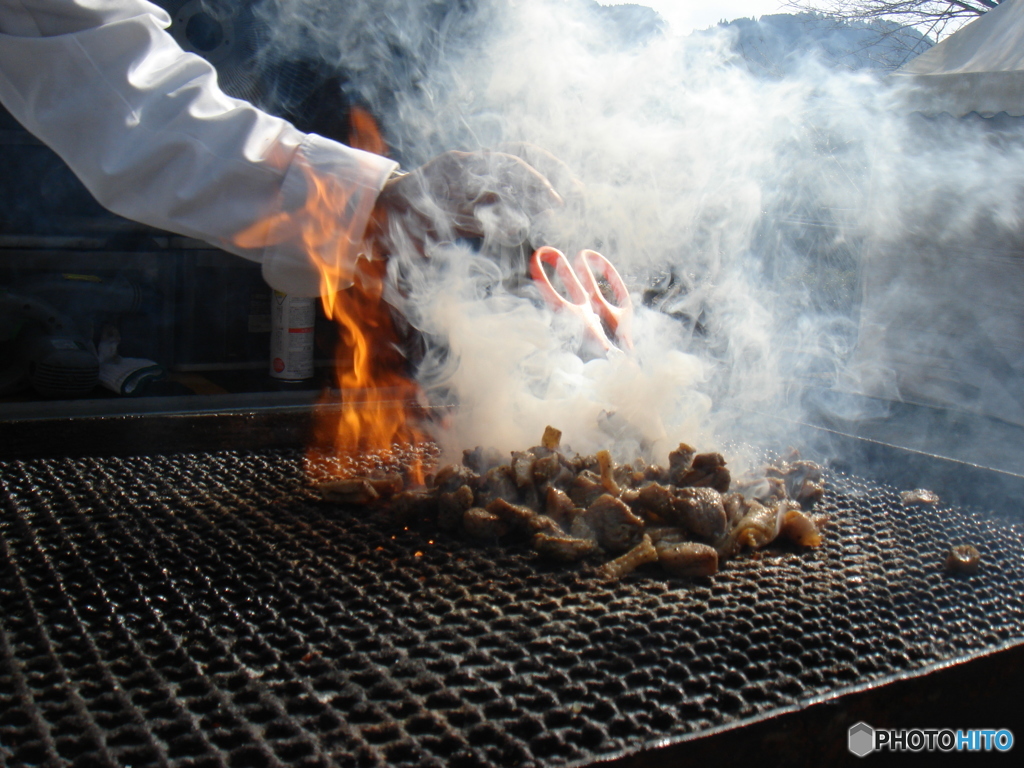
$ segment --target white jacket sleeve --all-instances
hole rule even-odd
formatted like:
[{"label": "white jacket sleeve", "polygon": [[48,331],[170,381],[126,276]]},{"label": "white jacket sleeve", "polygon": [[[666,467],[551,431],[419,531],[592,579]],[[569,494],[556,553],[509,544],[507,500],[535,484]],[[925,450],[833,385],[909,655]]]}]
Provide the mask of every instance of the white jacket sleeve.
[{"label": "white jacket sleeve", "polygon": [[[201,57],[184,52],[165,30],[171,21],[162,9],[143,0],[0,0],[0,101],[29,130],[58,153],[103,206],[128,218],[205,241],[262,264],[264,276],[273,287],[298,295],[317,295],[319,285],[318,261],[344,275],[359,254],[366,225],[378,193],[396,165],[388,159],[297,130],[291,124],[224,94],[217,85],[215,69]],[[325,187],[332,193],[328,198],[316,192]]]}]

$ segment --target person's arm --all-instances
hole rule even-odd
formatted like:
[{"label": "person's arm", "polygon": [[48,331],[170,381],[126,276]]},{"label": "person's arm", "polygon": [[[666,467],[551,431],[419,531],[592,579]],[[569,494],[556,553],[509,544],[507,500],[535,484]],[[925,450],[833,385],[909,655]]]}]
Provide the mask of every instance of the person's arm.
[{"label": "person's arm", "polygon": [[[269,285],[292,294],[315,296],[319,288],[318,268],[307,252],[312,250],[316,259],[344,272],[356,260],[377,195],[397,165],[393,161],[296,130],[291,124],[226,95],[218,88],[214,68],[201,57],[184,52],[166,31],[171,21],[162,9],[143,0],[0,0],[0,101],[29,130],[57,152],[104,207],[128,218],[205,241],[262,264]],[[331,225],[324,228],[301,210],[314,195],[310,179],[329,180],[338,199],[319,202]]]}]

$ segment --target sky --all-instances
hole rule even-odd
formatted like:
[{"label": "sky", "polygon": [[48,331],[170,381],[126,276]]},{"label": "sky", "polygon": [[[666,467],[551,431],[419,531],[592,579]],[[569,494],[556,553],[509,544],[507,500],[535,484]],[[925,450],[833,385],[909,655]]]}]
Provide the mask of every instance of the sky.
[{"label": "sky", "polygon": [[[784,0],[720,0],[711,3],[692,0],[631,0],[639,4],[649,6],[657,11],[672,27],[674,31],[685,34],[695,30],[704,29],[723,20],[729,21],[739,18],[759,17],[763,15],[793,11],[783,8]],[[618,4],[630,0],[599,0],[602,4],[609,5]]]}]

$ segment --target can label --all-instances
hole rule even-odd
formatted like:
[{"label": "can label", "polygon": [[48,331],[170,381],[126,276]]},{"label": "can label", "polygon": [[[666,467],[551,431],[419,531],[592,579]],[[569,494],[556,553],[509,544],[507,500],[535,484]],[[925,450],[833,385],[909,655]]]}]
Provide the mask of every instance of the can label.
[{"label": "can label", "polygon": [[312,378],[314,371],[314,343],[315,299],[290,296],[275,290],[271,297],[271,329],[270,374],[273,378],[291,381],[298,381]]}]

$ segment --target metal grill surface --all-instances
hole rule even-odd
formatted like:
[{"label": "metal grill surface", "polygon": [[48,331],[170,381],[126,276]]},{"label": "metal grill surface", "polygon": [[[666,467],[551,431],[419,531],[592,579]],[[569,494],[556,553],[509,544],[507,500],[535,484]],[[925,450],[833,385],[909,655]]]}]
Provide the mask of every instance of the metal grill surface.
[{"label": "metal grill surface", "polygon": [[[525,550],[471,547],[458,540],[388,529],[362,514],[323,503],[310,487],[299,453],[270,451],[122,458],[15,461],[0,465],[0,763],[90,766],[462,766],[588,763],[619,752],[779,711],[812,698],[997,646],[1024,635],[1024,540],[1022,529],[962,509],[903,507],[895,490],[833,473],[823,507],[832,518],[824,546],[812,552],[775,551],[732,561],[720,575],[704,580],[672,579],[650,570],[613,585],[601,583],[587,570],[546,567]],[[943,573],[944,552],[956,543],[974,543],[985,563],[977,575],[956,577]]]}]

